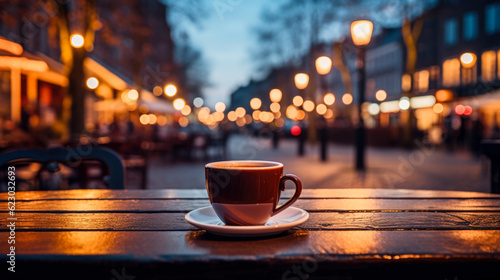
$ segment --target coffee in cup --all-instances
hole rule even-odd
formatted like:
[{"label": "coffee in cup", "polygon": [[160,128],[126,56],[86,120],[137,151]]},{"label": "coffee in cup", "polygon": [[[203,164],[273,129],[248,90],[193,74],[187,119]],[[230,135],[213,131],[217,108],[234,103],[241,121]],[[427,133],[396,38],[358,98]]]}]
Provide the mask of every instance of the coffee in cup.
[{"label": "coffee in cup", "polygon": [[[283,164],[277,162],[265,161],[225,161],[209,163],[205,166],[207,191],[213,208],[218,217],[227,225],[262,225],[266,223],[270,217],[279,213],[284,210],[296,201],[299,197],[301,193],[302,187],[301,181],[296,175],[290,174],[283,175]],[[292,198],[282,205],[278,205],[281,193],[285,188],[285,183],[288,179],[296,184],[296,191]]]}]

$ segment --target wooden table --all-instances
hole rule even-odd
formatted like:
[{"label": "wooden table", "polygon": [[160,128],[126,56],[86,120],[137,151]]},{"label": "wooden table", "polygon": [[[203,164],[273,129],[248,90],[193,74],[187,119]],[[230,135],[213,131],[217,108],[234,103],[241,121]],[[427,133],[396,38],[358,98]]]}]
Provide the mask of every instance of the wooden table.
[{"label": "wooden table", "polygon": [[[215,236],[193,227],[185,221],[184,216],[190,210],[209,205],[205,190],[86,190],[31,192],[17,192],[16,197],[16,273],[8,273],[6,278],[2,277],[7,271],[8,236],[6,203],[8,194],[0,194],[3,206],[0,222],[0,258],[2,265],[0,279],[111,279],[122,280],[199,278],[204,279],[307,279],[327,279],[408,278],[433,279],[500,278],[500,195],[466,192],[375,189],[306,189],[295,205],[310,212],[310,219],[299,227],[281,235],[265,238],[229,238]],[[286,192],[284,198],[292,193]]]}]

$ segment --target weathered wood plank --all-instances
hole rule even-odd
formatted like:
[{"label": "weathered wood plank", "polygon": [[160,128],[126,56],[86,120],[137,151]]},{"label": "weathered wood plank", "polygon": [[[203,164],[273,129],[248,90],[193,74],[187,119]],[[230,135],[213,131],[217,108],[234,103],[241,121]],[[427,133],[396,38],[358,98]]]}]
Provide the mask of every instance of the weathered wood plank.
[{"label": "weathered wood plank", "polygon": [[[74,190],[52,191],[44,191],[16,192],[16,200],[44,200],[77,199],[177,199],[181,198],[192,199],[207,199],[206,189],[176,190],[178,189],[166,189],[164,190]],[[472,198],[485,198],[500,199],[500,195],[494,194],[474,192],[452,191],[411,190],[403,189],[308,189],[304,189],[301,198],[362,198],[366,199],[393,198],[407,199],[426,198],[432,199],[449,198],[465,199]],[[288,198],[293,195],[293,191],[287,189],[281,197]],[[7,201],[8,193],[0,193],[0,201]]]},{"label": "weathered wood plank", "polygon": [[[126,279],[158,279],[300,279],[304,278],[319,279],[400,279],[403,274],[408,279],[498,279],[500,259],[500,231],[318,231],[314,232],[300,230],[264,239],[238,239],[213,236],[202,231],[160,232],[17,232],[16,259],[18,263],[16,274],[17,279],[31,279],[41,275],[50,275],[51,279]],[[8,252],[7,243],[1,242],[0,250]],[[0,238],[6,240],[8,233],[0,233]],[[7,261],[7,255],[1,254],[0,261]],[[299,268],[300,275],[295,268]]]},{"label": "weathered wood plank", "polygon": [[[350,212],[343,213],[332,212],[325,213],[310,213],[310,219],[298,228],[310,230],[414,230],[477,229],[500,229],[500,212],[456,212],[452,213],[442,212]],[[66,231],[83,230],[123,231],[194,230],[195,228],[186,222],[183,213],[55,213],[27,213],[17,212],[16,231],[35,231],[58,230]],[[3,213],[0,217],[0,231],[8,231],[7,225],[7,214]]]},{"label": "weathered wood plank", "polygon": [[[500,211],[500,199],[414,199],[412,200],[400,199],[300,199],[293,205],[307,211],[334,211],[338,212],[361,211]],[[208,199],[204,200],[186,200],[180,199],[178,200],[61,200],[47,201],[43,200],[25,201],[17,201],[16,206],[16,212],[44,212],[53,213],[78,212],[188,212],[194,209],[210,205]],[[6,207],[3,211],[7,211]]]},{"label": "weathered wood plank", "polygon": [[[433,231],[307,231],[299,230],[264,239],[246,238],[239,239],[213,236],[202,231],[188,231],[166,232],[153,231],[143,232],[76,231],[62,232],[18,232],[16,236],[16,255],[34,255],[42,257],[42,255],[66,255],[66,259],[77,259],[75,256],[100,256],[94,259],[112,259],[118,255],[135,261],[148,260],[166,261],[179,260],[209,260],[217,258],[252,260],[270,258],[286,258],[296,256],[309,256],[319,259],[341,260],[358,259],[413,259],[440,258],[444,256],[468,258],[487,258],[500,260],[500,230],[457,231],[453,230]],[[0,251],[6,253],[9,245],[5,242],[0,242]],[[0,240],[7,240],[8,233],[0,232]],[[233,242],[243,240],[235,247]]]}]

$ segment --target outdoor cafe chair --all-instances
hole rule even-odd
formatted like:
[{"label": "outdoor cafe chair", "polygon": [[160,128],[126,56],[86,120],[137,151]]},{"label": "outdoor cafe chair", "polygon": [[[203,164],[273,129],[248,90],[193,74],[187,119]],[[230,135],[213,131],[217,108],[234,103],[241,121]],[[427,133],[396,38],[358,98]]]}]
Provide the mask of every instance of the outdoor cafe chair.
[{"label": "outdoor cafe chair", "polygon": [[[43,170],[53,174],[70,169],[77,171],[81,187],[86,188],[90,180],[101,179],[105,186],[111,189],[124,189],[124,165],[120,156],[114,151],[108,148],[91,146],[76,147],[58,147],[46,149],[24,149],[16,150],[0,154],[0,169],[1,178],[7,177],[3,175],[7,173],[7,166],[12,165],[22,165],[37,164],[41,166],[36,173],[36,180],[41,181]],[[96,161],[107,168],[101,168],[102,172],[98,172],[103,176],[91,176],[94,170],[91,163]]]}]

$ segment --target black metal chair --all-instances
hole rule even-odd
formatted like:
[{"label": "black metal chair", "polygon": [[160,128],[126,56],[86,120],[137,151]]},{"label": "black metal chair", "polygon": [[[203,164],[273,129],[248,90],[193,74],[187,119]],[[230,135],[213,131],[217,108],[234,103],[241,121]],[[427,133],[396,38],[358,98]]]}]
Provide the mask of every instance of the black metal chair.
[{"label": "black metal chair", "polygon": [[[5,170],[0,170],[2,172],[6,170],[6,165],[24,163],[40,163],[43,167],[51,172],[55,172],[60,170],[60,164],[72,167],[80,167],[80,171],[82,166],[87,167],[86,163],[94,161],[98,161],[106,166],[109,174],[107,176],[103,176],[102,181],[111,189],[124,189],[124,165],[122,160],[118,153],[108,148],[92,146],[65,147],[60,147],[45,149],[22,149],[0,154],[0,167]],[[80,173],[81,179],[86,180],[88,175]]]},{"label": "black metal chair", "polygon": [[491,162],[491,193],[500,193],[500,140],[485,140],[481,142],[481,148],[483,153],[490,158]]}]

